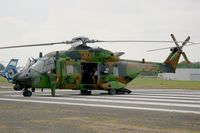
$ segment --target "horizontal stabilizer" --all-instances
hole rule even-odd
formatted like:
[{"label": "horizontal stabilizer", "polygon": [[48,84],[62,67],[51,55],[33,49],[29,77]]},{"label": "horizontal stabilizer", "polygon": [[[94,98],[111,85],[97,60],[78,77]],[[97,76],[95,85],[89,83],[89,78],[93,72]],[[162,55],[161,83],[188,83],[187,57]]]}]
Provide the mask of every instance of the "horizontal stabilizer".
[{"label": "horizontal stabilizer", "polygon": [[125,53],[123,52],[115,52],[114,55],[118,57],[119,57]]}]

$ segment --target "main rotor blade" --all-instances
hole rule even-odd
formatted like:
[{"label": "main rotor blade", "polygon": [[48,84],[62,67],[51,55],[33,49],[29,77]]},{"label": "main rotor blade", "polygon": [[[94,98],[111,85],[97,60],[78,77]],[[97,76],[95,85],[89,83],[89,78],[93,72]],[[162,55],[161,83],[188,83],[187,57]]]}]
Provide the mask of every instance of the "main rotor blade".
[{"label": "main rotor blade", "polygon": [[57,44],[69,44],[72,42],[70,41],[64,41],[62,42],[58,42],[50,43],[46,43],[36,44],[22,45],[10,46],[4,47],[0,47],[0,49],[6,49],[15,48],[28,47],[42,46],[54,45]]},{"label": "main rotor blade", "polygon": [[175,47],[164,47],[166,48],[161,48],[149,50],[146,52],[150,52],[162,50],[174,48],[177,48]]},{"label": "main rotor blade", "polygon": [[[133,42],[144,43],[172,43],[175,41],[167,41],[153,40],[94,40],[89,43],[102,42],[116,43],[120,42],[118,43],[122,42],[129,43]],[[183,43],[183,41],[176,41],[179,42]]]},{"label": "main rotor blade", "polygon": [[[181,48],[183,46],[175,47],[171,46],[173,47],[167,47],[155,49],[149,50],[146,52],[151,52],[155,51],[168,49],[175,48]],[[200,43],[189,42],[192,44],[188,44],[184,46],[186,46],[199,45],[200,45]]]},{"label": "main rotor blade", "polygon": [[185,53],[186,52],[182,52],[182,54],[185,60],[189,65],[190,63],[190,62],[187,57]]},{"label": "main rotor blade", "polygon": [[177,47],[179,47],[179,45],[174,35],[172,33],[171,36],[173,40]]},{"label": "main rotor blade", "polygon": [[200,45],[200,43],[198,41],[197,43],[193,42],[193,43],[185,45],[186,46],[196,45]]},{"label": "main rotor blade", "polygon": [[189,43],[190,37],[190,36],[189,35],[183,43],[182,44],[183,47],[188,41]]}]

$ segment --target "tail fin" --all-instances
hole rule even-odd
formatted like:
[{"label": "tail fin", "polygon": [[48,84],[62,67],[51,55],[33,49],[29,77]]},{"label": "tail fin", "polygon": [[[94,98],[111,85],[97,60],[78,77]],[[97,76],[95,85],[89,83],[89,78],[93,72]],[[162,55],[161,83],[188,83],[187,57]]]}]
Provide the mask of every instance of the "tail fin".
[{"label": "tail fin", "polygon": [[172,51],[165,61],[164,62],[164,63],[168,69],[167,68],[167,72],[171,72],[175,73],[176,69],[177,66],[181,55],[181,51],[179,49],[175,48],[173,49],[172,50]]},{"label": "tail fin", "polygon": [[16,68],[18,61],[18,59],[11,59],[6,68],[1,72],[0,71],[0,76],[2,76],[6,78],[9,82],[12,82],[12,80],[14,76],[17,72],[17,68]]}]

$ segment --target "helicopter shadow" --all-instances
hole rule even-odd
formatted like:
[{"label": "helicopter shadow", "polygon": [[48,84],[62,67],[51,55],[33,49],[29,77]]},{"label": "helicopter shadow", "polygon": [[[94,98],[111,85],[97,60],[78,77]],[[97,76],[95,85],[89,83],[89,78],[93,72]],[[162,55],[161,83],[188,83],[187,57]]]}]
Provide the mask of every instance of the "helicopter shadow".
[{"label": "helicopter shadow", "polygon": [[[112,96],[108,93],[97,93],[89,95],[90,94],[86,95],[88,94],[82,94],[78,93],[80,94],[76,93],[78,94],[70,93],[72,94],[58,94],[54,96],[57,97],[75,97],[73,96],[77,97],[82,96],[84,97],[85,96],[89,97],[87,96],[92,96],[90,97],[95,96]],[[42,93],[38,94],[39,93],[35,94],[32,96],[37,97],[52,97],[52,95],[50,94],[40,94]],[[119,93],[118,95],[120,95]]]},{"label": "helicopter shadow", "polygon": [[[73,93],[69,94],[58,94],[54,96],[57,97],[82,97],[86,96],[86,97],[101,96],[119,96],[128,95],[126,94],[119,94],[111,95],[108,93],[99,93],[89,94],[91,95],[87,94]],[[34,97],[52,97],[52,95],[50,94],[35,94]]]}]

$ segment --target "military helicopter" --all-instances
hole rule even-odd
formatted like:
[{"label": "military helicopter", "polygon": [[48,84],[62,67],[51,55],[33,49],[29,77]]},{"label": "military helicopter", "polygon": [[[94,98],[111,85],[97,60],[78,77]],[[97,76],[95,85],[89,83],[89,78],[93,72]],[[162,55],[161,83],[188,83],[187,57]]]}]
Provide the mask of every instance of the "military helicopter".
[{"label": "military helicopter", "polygon": [[[59,44],[72,44],[72,47],[70,49],[61,51],[55,51],[47,54],[43,56],[41,52],[38,59],[34,59],[21,71],[16,74],[13,78],[14,90],[19,91],[23,91],[23,96],[30,97],[35,90],[35,88],[51,88],[51,95],[55,96],[56,89],[65,89],[80,90],[80,93],[90,95],[92,90],[103,90],[108,91],[109,95],[114,95],[120,93],[131,93],[131,90],[127,89],[126,85],[135,78],[142,72],[148,72],[150,71],[162,73],[163,72],[171,73],[175,73],[175,71],[181,55],[185,58],[185,59],[189,64],[189,61],[186,55],[182,50],[185,45],[189,42],[190,38],[189,35],[186,40],[182,42],[181,46],[177,43],[181,42],[176,40],[173,34],[171,34],[173,41],[149,41],[152,42],[173,42],[177,45],[174,47],[170,47],[171,52],[163,63],[145,62],[145,60],[138,61],[130,60],[120,59],[120,56],[124,54],[123,52],[112,52],[108,50],[101,48],[95,48],[87,46],[88,43],[121,42],[150,42],[148,41],[126,40],[114,40],[110,41],[98,40],[91,40],[86,37],[76,37],[69,41],[64,41],[60,42],[37,44],[23,45],[3,47],[0,47],[0,49],[14,48],[40,46],[45,46]],[[161,50],[160,48],[155,50]]]}]

